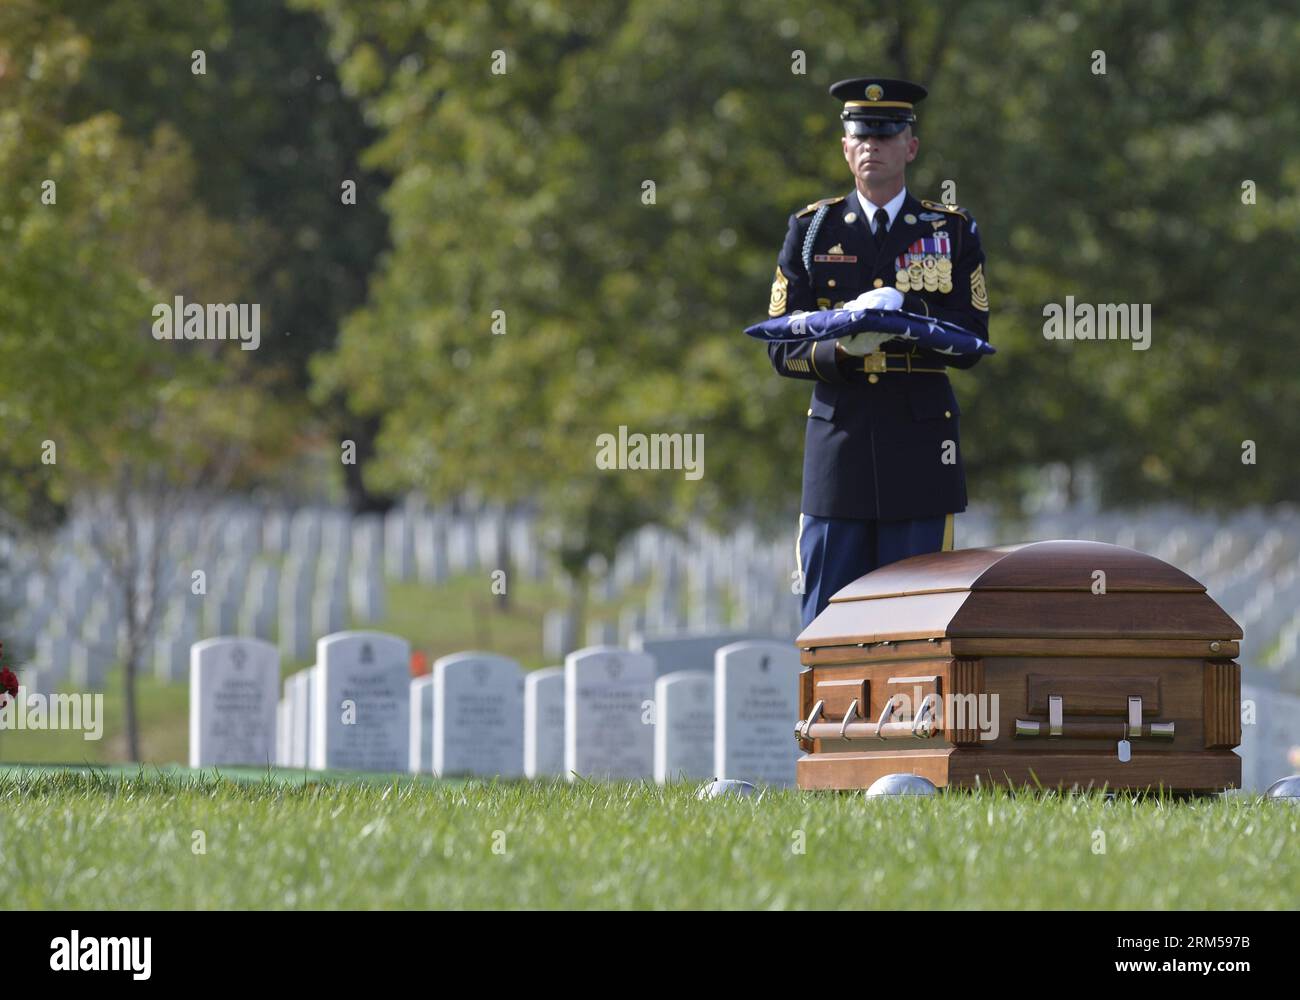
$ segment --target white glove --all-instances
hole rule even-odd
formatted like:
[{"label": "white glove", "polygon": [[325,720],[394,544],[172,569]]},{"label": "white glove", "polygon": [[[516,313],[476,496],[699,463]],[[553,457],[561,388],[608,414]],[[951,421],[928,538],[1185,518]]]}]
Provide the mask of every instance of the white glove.
[{"label": "white glove", "polygon": [[894,337],[894,334],[886,333],[862,332],[837,341],[846,353],[856,356],[863,356],[878,351],[884,342]]},{"label": "white glove", "polygon": [[864,292],[850,302],[845,303],[844,309],[876,309],[888,311],[892,311],[900,309],[903,303],[903,295],[894,287],[880,287]]},{"label": "white glove", "polygon": [[[891,311],[899,309],[903,301],[903,294],[893,287],[880,287],[863,293],[853,300],[845,303],[844,308],[852,310],[857,309],[877,309]],[[838,341],[846,353],[856,356],[861,356],[878,351],[883,343],[895,336],[894,334],[863,332]]]}]

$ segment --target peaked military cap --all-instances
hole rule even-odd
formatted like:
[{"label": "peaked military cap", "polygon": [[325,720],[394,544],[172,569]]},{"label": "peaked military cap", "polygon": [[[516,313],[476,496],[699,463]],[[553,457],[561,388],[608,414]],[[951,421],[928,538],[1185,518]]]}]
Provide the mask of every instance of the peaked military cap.
[{"label": "peaked military cap", "polygon": [[842,80],[829,87],[831,96],[844,102],[841,116],[847,136],[894,135],[917,121],[914,106],[925,98],[928,92],[924,86],[905,80],[866,77]]}]

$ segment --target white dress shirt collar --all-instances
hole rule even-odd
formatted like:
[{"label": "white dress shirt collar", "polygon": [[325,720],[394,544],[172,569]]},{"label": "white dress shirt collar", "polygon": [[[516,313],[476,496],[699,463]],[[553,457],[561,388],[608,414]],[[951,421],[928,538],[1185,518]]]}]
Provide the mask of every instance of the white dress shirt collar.
[{"label": "white dress shirt collar", "polygon": [[887,213],[889,222],[888,228],[892,229],[895,220],[907,196],[907,190],[905,185],[885,206],[877,206],[868,199],[860,191],[855,189],[855,193],[862,208],[870,230],[874,235],[875,230],[874,217],[878,208],[883,207]]}]

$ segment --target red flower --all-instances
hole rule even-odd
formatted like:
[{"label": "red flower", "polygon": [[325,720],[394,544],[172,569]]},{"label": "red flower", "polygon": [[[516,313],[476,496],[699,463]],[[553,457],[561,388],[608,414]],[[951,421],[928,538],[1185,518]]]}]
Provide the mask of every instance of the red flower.
[{"label": "red flower", "polygon": [[19,683],[15,674],[7,668],[0,669],[0,691],[7,692],[11,697],[16,697],[19,691]]}]

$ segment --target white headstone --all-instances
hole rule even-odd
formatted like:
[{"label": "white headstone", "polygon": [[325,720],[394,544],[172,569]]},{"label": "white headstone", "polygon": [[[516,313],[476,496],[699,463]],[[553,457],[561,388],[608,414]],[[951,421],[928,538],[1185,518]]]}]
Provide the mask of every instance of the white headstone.
[{"label": "white headstone", "polygon": [[549,658],[556,659],[563,657],[577,646],[576,633],[572,616],[564,609],[552,609],[543,613],[543,655]]},{"label": "white headstone", "polygon": [[69,674],[74,686],[82,689],[97,690],[103,689],[105,678],[116,662],[116,644],[104,642],[79,642],[75,641],[70,644]]},{"label": "white headstone", "polygon": [[586,636],[586,646],[609,645],[616,645],[619,638],[618,634],[619,630],[616,622],[608,620],[591,620],[587,622]]},{"label": "white headstone", "polygon": [[321,635],[344,634],[340,631],[346,626],[346,614],[345,595],[333,585],[318,587],[312,602],[312,621],[316,634]]},{"label": "white headstone", "polygon": [[1241,788],[1261,793],[1277,779],[1296,773],[1299,767],[1296,760],[1300,752],[1300,697],[1274,688],[1242,683],[1241,701],[1253,703],[1254,722],[1243,720],[1241,744],[1236,751],[1243,760]]},{"label": "white headstone", "polygon": [[279,658],[275,647],[261,640],[223,637],[197,642],[191,649],[190,706],[190,767],[243,764],[264,766],[273,762],[276,754],[276,715],[279,681]]},{"label": "white headstone", "polygon": [[287,513],[281,510],[267,511],[263,520],[262,537],[262,549],[275,553],[283,553],[289,542],[289,521]]},{"label": "white headstone", "polygon": [[572,781],[581,778],[646,779],[653,775],[653,747],[652,706],[655,666],[651,655],[612,647],[593,647],[569,653],[565,661],[565,775]]},{"label": "white headstone", "polygon": [[565,699],[564,667],[556,667],[528,672],[525,677],[524,712],[524,775],[531,778],[559,775],[564,773]]},{"label": "white headstone", "polygon": [[374,622],[383,618],[385,613],[385,589],[383,577],[378,563],[362,567],[354,566],[349,579],[349,593],[353,617],[363,622]]},{"label": "white headstone", "polygon": [[644,632],[645,626],[645,615],[642,610],[634,606],[625,607],[620,611],[618,628],[619,642],[623,644],[630,644],[636,634]]},{"label": "white headstone", "polygon": [[302,660],[311,654],[312,624],[310,614],[310,597],[304,598],[299,597],[281,605],[279,629],[279,647],[288,658]]},{"label": "white headstone", "polygon": [[714,770],[719,778],[734,778],[777,785],[794,785],[798,748],[793,738],[793,726],[798,714],[798,677],[801,667],[797,649],[784,643],[761,641],[735,643],[716,651],[715,696],[716,720]]},{"label": "white headstone", "polygon": [[511,659],[489,653],[463,652],[440,658],[434,664],[434,717],[433,772],[439,776],[472,775],[517,778],[523,774],[523,675],[518,663]]},{"label": "white headstone", "polygon": [[289,767],[289,704],[286,698],[281,698],[277,705],[276,763],[277,767]]},{"label": "white headstone", "polygon": [[313,707],[311,678],[313,668],[307,668],[290,675],[285,681],[286,696],[290,703],[289,762],[291,767],[302,768],[308,767],[311,761],[310,748],[313,731],[312,715]]},{"label": "white headstone", "polygon": [[413,773],[429,774],[433,772],[434,678],[431,673],[411,679],[410,685],[410,699],[409,770]]},{"label": "white headstone", "polygon": [[384,524],[385,569],[387,575],[406,581],[412,579],[414,568],[414,543],[413,520],[406,510],[396,507],[385,513]]},{"label": "white headstone", "polygon": [[441,514],[422,514],[414,523],[414,542],[418,579],[424,583],[438,584],[445,582],[448,576],[446,526]]},{"label": "white headstone", "polygon": [[158,638],[154,644],[154,674],[157,679],[169,683],[181,682],[188,677],[187,666],[187,657],[195,641],[193,635],[183,635],[177,638]]},{"label": "white headstone", "polygon": [[722,647],[742,641],[754,640],[759,637],[742,633],[717,632],[713,633],[654,637],[639,634],[633,636],[632,645],[634,649],[648,653],[654,657],[657,675],[684,670],[702,670],[712,672],[715,665],[715,653]]},{"label": "white headstone", "polygon": [[678,671],[658,677],[655,685],[654,776],[658,783],[687,779],[714,778],[714,769],[714,678],[709,671]]},{"label": "white headstone", "polygon": [[382,518],[377,514],[365,514],[354,518],[352,536],[352,555],[353,563],[365,567],[382,567],[384,551],[383,528]]},{"label": "white headstone", "polygon": [[243,595],[239,616],[240,630],[242,634],[254,635],[269,641],[274,637],[278,606],[279,572],[275,566],[259,562],[252,568],[248,590]]},{"label": "white headstone", "polygon": [[313,709],[312,766],[317,769],[336,768],[369,771],[406,772],[409,762],[410,648],[406,640],[385,633],[364,631],[335,633],[317,640],[318,679],[315,687]]},{"label": "white headstone", "polygon": [[28,665],[15,671],[20,680],[20,690],[18,698],[23,700],[29,695],[38,694],[47,696],[55,693],[57,684],[49,671],[32,665]]}]

